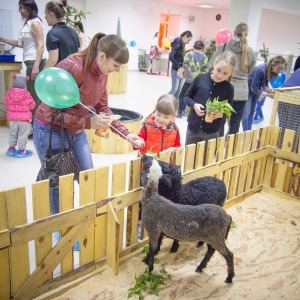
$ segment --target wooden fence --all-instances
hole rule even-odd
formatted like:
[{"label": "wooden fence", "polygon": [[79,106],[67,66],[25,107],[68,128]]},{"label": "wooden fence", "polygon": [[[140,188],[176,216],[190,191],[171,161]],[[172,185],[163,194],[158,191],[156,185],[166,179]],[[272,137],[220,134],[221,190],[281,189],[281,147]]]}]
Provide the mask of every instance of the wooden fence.
[{"label": "wooden fence", "polygon": [[[60,197],[61,213],[50,216],[49,197],[49,180],[32,184],[33,222],[27,224],[25,187],[0,192],[0,299],[32,299],[44,294],[43,299],[50,299],[110,266],[118,275],[118,266],[124,263],[139,251],[147,242],[147,233],[143,232],[142,240],[138,238],[138,213],[142,190],[140,186],[141,160],[137,159],[113,165],[111,174],[108,167],[80,172],[79,199],[80,207],[74,209],[74,188],[73,175],[60,177]],[[209,175],[216,176],[224,181],[228,190],[228,198],[225,204],[226,208],[261,190],[276,193],[284,193],[284,198],[299,200],[300,190],[300,154],[291,152],[295,133],[286,129],[282,149],[277,148],[281,129],[274,126],[263,128],[209,141],[206,150],[204,142],[178,149],[173,152],[161,152],[161,159],[174,162],[182,167],[184,182],[200,177]],[[53,246],[52,236],[55,231],[61,231],[61,240]],[[80,252],[72,251],[73,244],[80,240]],[[59,265],[60,269],[58,274],[52,273]],[[31,264],[35,264],[34,270],[30,272]],[[111,182],[111,189],[109,192],[109,182]]]}]

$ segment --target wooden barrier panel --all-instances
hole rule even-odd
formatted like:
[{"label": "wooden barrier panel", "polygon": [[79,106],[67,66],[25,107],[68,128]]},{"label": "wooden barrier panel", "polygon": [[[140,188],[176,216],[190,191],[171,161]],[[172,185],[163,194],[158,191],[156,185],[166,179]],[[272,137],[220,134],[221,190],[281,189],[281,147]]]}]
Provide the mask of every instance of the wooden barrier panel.
[{"label": "wooden barrier panel", "polygon": [[[108,266],[118,275],[118,267],[147,243],[147,231],[142,239],[138,239],[139,203],[142,196],[142,190],[140,186],[141,158],[130,161],[129,172],[127,161],[113,166],[111,175],[107,167],[80,172],[79,200],[80,208],[74,208],[74,188],[73,175],[60,177],[60,214],[50,216],[49,199],[49,184],[48,180],[34,183],[32,189],[34,223],[26,223],[26,198],[25,188],[18,188],[0,193],[0,298],[6,300],[13,298],[18,299],[31,299],[67,283],[72,288],[71,281],[86,278]],[[222,144],[223,138],[211,142],[205,154],[205,144],[194,145],[163,152],[160,156],[167,161],[172,160],[186,170],[182,175],[184,183],[200,177],[221,174],[227,180],[228,196],[225,207],[241,201],[246,197],[263,189],[262,182],[270,188],[273,183],[277,192],[286,191],[291,198],[298,199],[293,195],[299,196],[300,168],[300,155],[292,152],[274,147],[281,129],[272,126],[227,137],[226,147],[215,148]],[[28,246],[29,241],[35,241],[35,253],[31,253],[36,263],[36,267],[32,274],[29,273],[29,259]],[[71,249],[77,240],[80,240],[80,247],[78,265],[73,266],[74,253]],[[211,164],[197,168],[200,154],[196,151],[203,152]],[[51,234],[56,231],[61,231],[61,239],[56,245],[52,245]],[[62,272],[52,279],[52,272],[60,264]],[[286,132],[286,139],[293,140],[291,133]],[[61,291],[53,291],[51,296],[58,295]],[[215,151],[219,152],[216,157],[211,155]],[[220,162],[217,158],[224,157]]]},{"label": "wooden barrier panel", "polygon": [[127,75],[128,65],[123,65],[125,64],[121,65],[120,70],[119,72],[113,72],[108,75],[107,88],[107,93],[110,94],[116,94],[125,93],[127,90]]}]

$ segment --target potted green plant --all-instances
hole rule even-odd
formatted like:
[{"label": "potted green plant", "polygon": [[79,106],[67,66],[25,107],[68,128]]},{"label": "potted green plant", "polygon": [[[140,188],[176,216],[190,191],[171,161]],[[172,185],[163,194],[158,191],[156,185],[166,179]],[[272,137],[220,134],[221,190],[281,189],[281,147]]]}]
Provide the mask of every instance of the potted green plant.
[{"label": "potted green plant", "polygon": [[236,112],[235,111],[232,106],[228,103],[228,100],[218,101],[218,98],[215,98],[212,102],[211,99],[209,99],[207,100],[206,107],[205,122],[211,123],[213,122],[212,113],[214,111],[225,113],[228,118],[230,117],[232,112]]}]

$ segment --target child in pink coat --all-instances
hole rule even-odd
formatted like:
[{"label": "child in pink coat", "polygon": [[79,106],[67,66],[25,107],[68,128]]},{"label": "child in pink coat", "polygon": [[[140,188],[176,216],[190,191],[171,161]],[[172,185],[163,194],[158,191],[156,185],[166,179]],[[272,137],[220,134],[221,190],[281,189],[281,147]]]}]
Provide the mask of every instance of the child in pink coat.
[{"label": "child in pink coat", "polygon": [[[4,103],[7,109],[7,118],[9,121],[10,130],[9,137],[9,147],[6,153],[8,156],[13,157],[22,158],[32,156],[33,152],[30,150],[26,150],[26,145],[31,128],[30,122],[32,118],[31,110],[36,106],[35,102],[25,87],[29,77],[18,74],[12,75],[13,81],[13,87],[9,89],[5,98]],[[18,144],[18,150],[15,148]]]}]

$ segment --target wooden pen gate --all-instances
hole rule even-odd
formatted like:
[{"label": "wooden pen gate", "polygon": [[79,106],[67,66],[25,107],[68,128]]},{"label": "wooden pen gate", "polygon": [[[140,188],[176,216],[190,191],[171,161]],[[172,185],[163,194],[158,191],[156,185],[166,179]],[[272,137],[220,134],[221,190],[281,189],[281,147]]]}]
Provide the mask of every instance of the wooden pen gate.
[{"label": "wooden pen gate", "polygon": [[[79,196],[80,208],[74,208],[74,190],[73,175],[60,177],[60,193],[61,213],[50,216],[49,197],[49,185],[48,180],[32,184],[32,192],[33,222],[27,224],[25,187],[0,192],[0,299],[31,299],[48,292],[43,299],[50,299],[110,266],[118,275],[118,266],[124,263],[148,242],[147,233],[143,233],[142,240],[138,239],[138,220],[139,204],[142,194],[140,185],[141,163],[140,158],[130,161],[113,165],[110,177],[109,166],[82,172],[80,176]],[[224,181],[228,190],[228,198],[225,204],[225,208],[242,201],[248,196],[262,190],[278,194],[285,193],[285,198],[300,200],[300,167],[299,144],[297,153],[292,152],[294,137],[294,132],[290,130],[285,131],[282,149],[277,148],[281,129],[274,126],[268,127],[220,138],[208,142],[206,154],[204,142],[178,149],[173,152],[162,152],[161,160],[170,161],[171,155],[174,162],[182,166],[184,182],[200,177],[209,175],[216,176]],[[52,234],[57,231],[61,231],[61,240],[53,246]],[[80,253],[72,251],[73,244],[80,240]],[[60,274],[52,274],[59,264]],[[30,270],[32,264],[36,265],[31,273]],[[111,182],[111,191],[109,191],[109,182]]]}]

